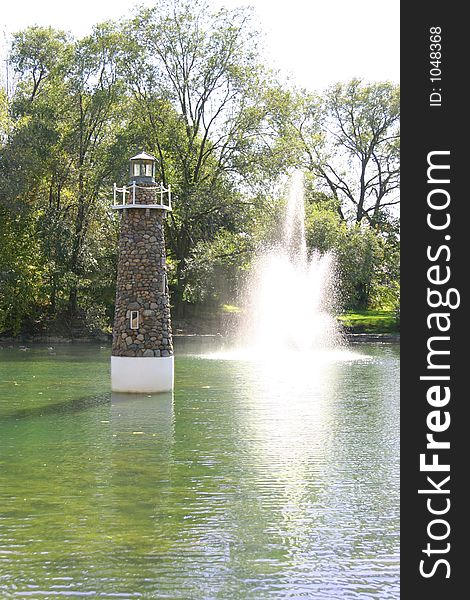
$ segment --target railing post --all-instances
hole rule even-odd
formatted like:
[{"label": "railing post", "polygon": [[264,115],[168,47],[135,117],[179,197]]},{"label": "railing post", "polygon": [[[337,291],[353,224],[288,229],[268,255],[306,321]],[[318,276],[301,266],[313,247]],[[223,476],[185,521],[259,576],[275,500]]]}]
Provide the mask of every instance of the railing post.
[{"label": "railing post", "polygon": [[168,189],[168,206],[171,211],[171,184],[169,184]]},{"label": "railing post", "polygon": [[113,188],[113,205],[116,205],[116,183],[114,183]]}]

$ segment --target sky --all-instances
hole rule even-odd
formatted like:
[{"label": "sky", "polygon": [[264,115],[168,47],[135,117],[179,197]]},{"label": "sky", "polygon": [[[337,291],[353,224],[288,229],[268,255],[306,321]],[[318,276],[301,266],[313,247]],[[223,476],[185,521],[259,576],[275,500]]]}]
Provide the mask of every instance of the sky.
[{"label": "sky", "polygon": [[[210,0],[213,5],[232,7],[243,5],[254,6],[257,26],[264,34],[264,43],[268,63],[298,86],[319,91],[338,81],[347,81],[356,76],[367,81],[399,81],[399,0]],[[5,36],[30,25],[49,25],[72,32],[75,36],[80,37],[89,33],[93,24],[109,19],[116,19],[128,15],[136,4],[145,5],[155,4],[155,0],[80,0],[69,3],[55,0],[4,0],[0,16],[1,73],[3,80],[5,75]]]}]

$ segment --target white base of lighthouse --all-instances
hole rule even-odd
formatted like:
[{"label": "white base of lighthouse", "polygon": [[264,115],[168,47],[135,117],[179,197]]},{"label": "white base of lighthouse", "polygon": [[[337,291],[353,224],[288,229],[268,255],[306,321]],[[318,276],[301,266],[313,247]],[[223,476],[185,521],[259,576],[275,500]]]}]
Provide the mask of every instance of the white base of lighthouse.
[{"label": "white base of lighthouse", "polygon": [[113,392],[144,393],[151,393],[172,391],[174,386],[174,356],[164,357],[125,357],[111,356],[111,387]]}]

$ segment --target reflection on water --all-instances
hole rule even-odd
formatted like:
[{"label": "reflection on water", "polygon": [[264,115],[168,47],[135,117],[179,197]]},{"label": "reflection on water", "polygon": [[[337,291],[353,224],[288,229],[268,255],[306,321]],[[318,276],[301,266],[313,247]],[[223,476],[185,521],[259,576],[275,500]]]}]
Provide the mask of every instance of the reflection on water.
[{"label": "reflection on water", "polygon": [[175,395],[110,394],[107,350],[90,348],[57,348],[53,358],[40,348],[24,353],[3,350],[0,359],[0,597],[58,598],[63,596],[141,598],[227,599],[308,598],[319,599],[398,598],[398,366],[398,349],[390,346],[357,347],[357,352],[315,353],[302,360],[247,360],[225,353],[211,341],[198,339],[178,348]]}]

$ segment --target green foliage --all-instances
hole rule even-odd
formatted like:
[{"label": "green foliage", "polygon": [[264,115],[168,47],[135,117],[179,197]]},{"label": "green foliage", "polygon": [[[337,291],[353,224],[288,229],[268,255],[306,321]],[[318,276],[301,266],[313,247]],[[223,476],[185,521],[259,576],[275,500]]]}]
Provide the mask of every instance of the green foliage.
[{"label": "green foliage", "polygon": [[33,220],[10,212],[5,207],[0,207],[0,331],[15,335],[19,332],[25,320],[32,320],[36,317],[37,307],[44,303],[45,298],[42,287],[42,264],[39,245],[36,239]]},{"label": "green foliage", "polygon": [[35,222],[34,239],[42,261],[42,289],[48,300],[45,309],[47,314],[66,319],[70,326],[91,305],[95,313],[111,312],[112,274],[110,267],[115,264],[115,228],[107,213],[105,197],[109,192],[115,171],[114,158],[117,137],[122,129],[123,106],[127,100],[116,74],[114,57],[117,32],[109,24],[95,28],[91,35],[77,42],[49,28],[32,27],[14,37],[11,60],[20,77],[10,108],[13,123],[2,154],[1,171],[5,194],[2,200],[13,210]]},{"label": "green foliage", "polygon": [[217,305],[224,303],[228,303],[237,297],[238,290],[240,289],[243,276],[249,266],[253,251],[252,242],[247,234],[240,232],[221,231],[209,242],[199,242],[194,249],[191,256],[188,260],[184,274],[185,282],[185,300],[191,303],[201,302]]},{"label": "green foliage", "polygon": [[340,288],[340,297],[344,307],[367,308],[397,308],[399,295],[399,257],[398,234],[391,226],[387,235],[365,224],[344,222],[334,208],[334,202],[329,201],[325,202],[312,202],[307,209],[306,226],[307,242],[310,248],[315,248],[323,252],[331,251],[335,255]]},{"label": "green foliage", "polygon": [[0,88],[0,143],[2,146],[6,142],[7,138],[11,125],[11,120],[9,116],[8,105],[8,101],[7,96],[5,90]]},{"label": "green foliage", "polygon": [[0,332],[63,323],[64,333],[81,323],[90,330],[109,327],[113,314],[118,222],[108,211],[113,182],[127,182],[129,157],[143,148],[157,156],[157,179],[173,188],[174,210],[166,221],[169,281],[174,307],[179,314],[187,303],[234,304],[257,247],[274,241],[282,223],[283,205],[277,185],[292,167],[307,170],[307,230],[309,247],[336,253],[345,306],[397,308],[399,292],[398,273],[399,242],[398,227],[387,208],[397,201],[391,195],[398,185],[398,89],[390,84],[364,84],[356,80],[333,87],[323,96],[282,86],[260,60],[259,36],[251,23],[250,9],[213,11],[203,0],[180,2],[168,0],[149,8],[140,8],[129,20],[102,23],[80,40],[48,27],[30,27],[15,34],[9,58],[18,82],[11,99],[0,89],[0,287]]}]

